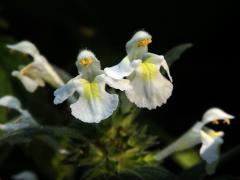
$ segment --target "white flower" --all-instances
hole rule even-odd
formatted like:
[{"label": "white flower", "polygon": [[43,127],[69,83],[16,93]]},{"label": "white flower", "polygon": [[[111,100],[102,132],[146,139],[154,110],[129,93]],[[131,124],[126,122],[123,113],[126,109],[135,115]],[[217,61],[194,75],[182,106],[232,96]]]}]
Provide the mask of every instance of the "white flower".
[{"label": "white flower", "polygon": [[113,80],[102,73],[104,73],[100,68],[100,63],[93,53],[87,50],[82,50],[79,55],[76,64],[79,72],[78,76],[72,79],[66,84],[58,89],[54,93],[55,98],[54,100],[54,104],[58,104],[61,103],[71,96],[76,92],[80,95],[78,101],[70,105],[71,110],[74,117],[84,122],[93,123],[99,123],[100,121],[109,117],[117,107],[118,103],[118,96],[115,94],[110,94],[105,91],[105,85],[106,83],[111,86],[115,86],[122,90],[129,88],[129,82],[126,80]]},{"label": "white flower", "polygon": [[[121,79],[125,77],[131,81],[132,88],[126,90],[126,94],[129,100],[134,103],[139,107],[151,109],[155,109],[156,107],[166,103],[167,99],[171,96],[173,88],[171,74],[170,76],[169,68],[163,56],[158,55],[148,52],[148,44],[152,42],[152,38],[150,34],[144,31],[139,31],[127,42],[126,47],[127,55],[119,64],[109,68],[105,68],[104,70],[107,75],[115,79]],[[160,73],[160,69],[162,66],[166,72],[170,80],[170,81],[166,78]]]},{"label": "white flower", "polygon": [[17,174],[12,176],[12,179],[15,180],[38,180],[38,178],[34,172],[30,171],[26,170],[28,171],[23,171]]},{"label": "white flower", "polygon": [[185,150],[189,148],[191,148],[201,143],[202,145],[200,151],[200,156],[207,162],[206,169],[208,174],[210,174],[214,173],[220,154],[220,146],[223,142],[222,136],[225,134],[221,131],[217,132],[213,130],[206,127],[207,123],[213,123],[218,124],[215,122],[223,121],[223,123],[229,124],[230,120],[234,118],[235,117],[231,115],[218,108],[211,108],[205,112],[202,118],[202,120],[194,124],[188,131],[175,141],[157,154],[156,157],[158,160],[162,160],[170,155],[175,152]]},{"label": "white flower", "polygon": [[51,85],[56,88],[64,84],[63,83],[63,82],[59,77],[52,67],[48,62],[45,57],[41,55],[35,45],[28,41],[22,41],[18,43],[13,45],[7,45],[8,48],[12,50],[18,51],[25,54],[32,56],[33,60],[33,62],[27,65],[19,71],[13,71],[12,74],[13,76],[18,78],[22,83],[26,89],[26,90],[30,92],[34,92],[37,88],[37,87],[41,87],[45,86],[45,82],[49,83]]},{"label": "white flower", "polygon": [[29,127],[34,126],[38,126],[38,124],[33,118],[30,113],[26,110],[22,109],[20,101],[16,98],[12,96],[8,95],[1,98],[0,99],[0,106],[13,109],[19,112],[21,114],[15,120],[4,124],[0,124],[0,129],[6,133],[7,134],[12,133],[13,131]]}]

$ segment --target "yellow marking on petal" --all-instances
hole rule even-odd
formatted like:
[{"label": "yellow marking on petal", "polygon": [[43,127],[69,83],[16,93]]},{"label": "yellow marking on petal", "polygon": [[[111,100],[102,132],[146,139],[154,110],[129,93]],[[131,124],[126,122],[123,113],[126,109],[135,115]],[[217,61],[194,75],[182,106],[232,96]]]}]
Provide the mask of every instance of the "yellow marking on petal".
[{"label": "yellow marking on petal", "polygon": [[152,43],[152,39],[150,38],[144,38],[146,39],[139,40],[138,43],[138,47],[144,47],[151,43]]},{"label": "yellow marking on petal", "polygon": [[28,64],[28,65],[21,69],[20,72],[21,75],[26,75],[28,72],[31,67],[32,69],[32,64]]},{"label": "yellow marking on petal", "polygon": [[83,82],[83,95],[87,100],[98,99],[100,98],[100,91],[98,85],[96,81],[90,82],[86,80],[82,80]]},{"label": "yellow marking on petal", "polygon": [[80,59],[79,63],[82,65],[88,66],[92,64],[93,62],[93,61],[92,57],[87,57],[89,58],[84,58]]},{"label": "yellow marking on petal", "polygon": [[216,120],[212,121],[212,124],[217,125],[219,125],[219,120]]},{"label": "yellow marking on petal", "polygon": [[213,138],[222,136],[223,134],[223,132],[219,131],[210,130],[206,133],[210,136],[213,137]]},{"label": "yellow marking on petal", "polygon": [[231,124],[230,119],[224,119],[223,123],[229,125]]},{"label": "yellow marking on petal", "polygon": [[140,65],[140,68],[142,79],[147,80],[156,79],[158,71],[155,65],[152,63],[150,62],[152,61],[150,57],[149,59],[148,59]]}]

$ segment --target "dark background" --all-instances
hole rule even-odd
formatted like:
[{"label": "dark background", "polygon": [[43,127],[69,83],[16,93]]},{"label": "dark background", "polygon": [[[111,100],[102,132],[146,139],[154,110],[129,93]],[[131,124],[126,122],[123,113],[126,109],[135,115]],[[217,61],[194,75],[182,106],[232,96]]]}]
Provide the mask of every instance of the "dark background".
[{"label": "dark background", "polygon": [[159,54],[163,54],[172,47],[179,44],[189,42],[193,43],[194,47],[186,52],[171,68],[175,88],[172,96],[166,105],[153,111],[144,110],[143,114],[150,119],[176,136],[182,133],[196,121],[200,119],[204,111],[211,107],[219,107],[236,116],[231,126],[220,126],[226,133],[223,149],[224,152],[239,144],[239,129],[240,125],[239,88],[239,43],[238,39],[239,31],[239,18],[236,5],[230,1],[221,2],[216,0],[208,1],[175,0],[159,1],[133,1],[129,2],[119,1],[113,1],[109,2],[88,0],[84,1],[71,0],[65,1],[54,0],[50,1],[15,0],[0,1],[0,17],[4,18],[9,24],[7,28],[1,32],[14,37],[18,40],[27,39],[35,43],[42,53],[53,63],[65,69],[73,75],[77,75],[75,62],[79,49],[88,48],[93,51],[101,61],[103,68],[117,63],[125,56],[125,44],[135,31],[144,29],[153,35],[153,43],[149,46],[149,51]]}]

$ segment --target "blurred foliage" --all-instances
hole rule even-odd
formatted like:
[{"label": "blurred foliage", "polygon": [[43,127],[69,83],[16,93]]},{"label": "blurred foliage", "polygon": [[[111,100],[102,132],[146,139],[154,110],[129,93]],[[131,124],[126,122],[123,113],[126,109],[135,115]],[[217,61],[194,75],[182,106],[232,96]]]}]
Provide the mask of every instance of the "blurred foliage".
[{"label": "blurred foliage", "polygon": [[184,52],[188,49],[192,47],[192,44],[190,43],[184,43],[186,44],[182,44],[171,49],[164,55],[166,56],[164,56],[169,66],[170,66],[178,59],[179,59],[183,52]]},{"label": "blurred foliage", "polygon": [[194,149],[190,149],[190,150],[183,151],[181,152],[177,152],[177,153],[173,155],[173,159],[177,162],[178,162],[180,166],[184,169],[187,169],[196,165],[200,162],[200,159],[198,151]]}]

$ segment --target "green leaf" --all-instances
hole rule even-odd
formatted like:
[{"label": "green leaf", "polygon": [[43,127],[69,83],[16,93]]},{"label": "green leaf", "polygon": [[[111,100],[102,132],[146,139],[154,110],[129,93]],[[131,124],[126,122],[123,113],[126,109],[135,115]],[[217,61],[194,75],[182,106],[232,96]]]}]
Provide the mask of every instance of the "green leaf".
[{"label": "green leaf", "polygon": [[[0,68],[0,86],[1,84],[0,93],[0,97],[3,97],[1,96],[12,94],[12,89],[8,75],[7,75],[5,70],[1,67]],[[2,107],[0,107],[0,123],[4,123],[7,122],[7,109]]]},{"label": "green leaf", "polygon": [[176,179],[176,176],[167,170],[163,168],[159,167],[141,167],[136,170],[143,178],[144,176],[144,179],[153,180],[160,180],[158,179],[165,180],[172,180]]},{"label": "green leaf", "polygon": [[128,179],[145,180],[175,180],[176,178],[176,176],[167,170],[163,168],[159,167],[149,167],[145,166],[147,167],[140,167],[132,171],[127,171],[120,174],[119,177],[120,179],[124,179],[124,180]]},{"label": "green leaf", "polygon": [[186,44],[182,44],[175,47],[169,50],[165,55],[166,56],[164,56],[169,66],[171,66],[175,61],[179,59],[182,54],[187,50],[192,47],[192,44],[190,43],[184,43]]},{"label": "green leaf", "polygon": [[[142,176],[138,172],[131,170],[130,170],[120,173],[117,177],[119,178],[117,179],[124,180],[144,180]],[[113,177],[112,179],[114,179]]]},{"label": "green leaf", "polygon": [[77,130],[72,128],[62,127],[30,127],[26,128],[20,129],[5,135],[0,138],[0,144],[9,143],[13,144],[18,143],[25,142],[32,139],[35,136],[44,135],[48,135],[54,137],[60,137],[64,138],[68,137],[69,138],[73,138],[81,140],[87,143],[89,142],[89,140],[82,136],[82,134]]}]

